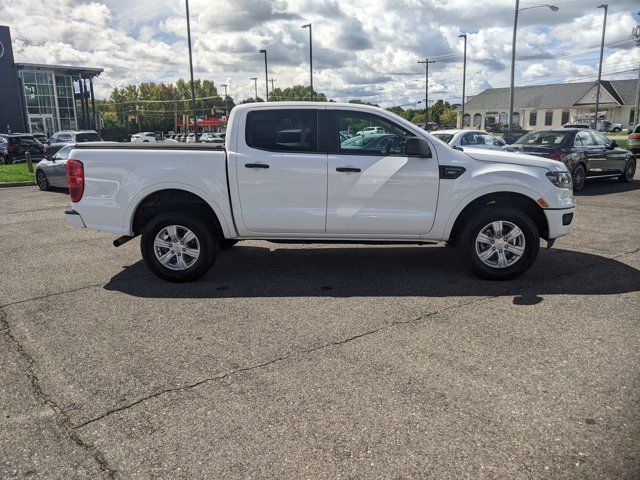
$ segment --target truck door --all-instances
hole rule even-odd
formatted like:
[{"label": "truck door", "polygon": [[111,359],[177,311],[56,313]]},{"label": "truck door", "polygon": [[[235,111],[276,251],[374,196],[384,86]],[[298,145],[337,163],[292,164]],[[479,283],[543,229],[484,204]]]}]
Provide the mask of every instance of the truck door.
[{"label": "truck door", "polygon": [[249,235],[253,233],[268,234],[272,236],[314,233],[324,233],[325,229],[327,191],[327,153],[318,151],[318,109],[298,108],[275,108],[267,110],[257,109],[247,113],[244,135],[240,135],[235,156],[235,164],[242,224]]},{"label": "truck door", "polygon": [[[438,163],[436,158],[421,158],[407,157],[404,150],[406,139],[414,134],[390,120],[374,114],[352,110],[335,109],[333,135],[335,140],[334,151],[328,156],[327,234],[367,234],[385,236],[413,237],[417,238],[431,229],[436,211],[439,183]],[[379,127],[377,133],[347,137],[350,132],[359,132],[370,126]]]}]

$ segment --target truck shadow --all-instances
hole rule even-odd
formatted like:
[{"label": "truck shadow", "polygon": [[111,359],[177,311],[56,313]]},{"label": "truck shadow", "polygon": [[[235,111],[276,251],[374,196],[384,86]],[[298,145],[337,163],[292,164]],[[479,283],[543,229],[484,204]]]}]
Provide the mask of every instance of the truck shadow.
[{"label": "truck shadow", "polygon": [[592,179],[587,181],[583,189],[579,192],[575,192],[575,197],[582,197],[597,196],[618,193],[640,190],[640,180],[636,179],[629,183],[622,183],[616,179],[608,178],[603,179]]},{"label": "truck shadow", "polygon": [[479,279],[469,272],[460,261],[456,251],[450,247],[352,247],[295,245],[263,247],[245,246],[241,243],[230,250],[221,252],[215,265],[204,277],[192,283],[174,284],[159,279],[148,271],[142,261],[126,268],[111,279],[103,288],[138,297],[165,298],[320,297],[364,297],[409,296],[432,297],[465,296],[513,296],[515,304],[533,304],[541,302],[543,294],[586,295],[607,295],[640,291],[640,270],[616,260],[593,254],[558,249],[542,250],[534,266],[520,278],[505,282],[495,282]]}]

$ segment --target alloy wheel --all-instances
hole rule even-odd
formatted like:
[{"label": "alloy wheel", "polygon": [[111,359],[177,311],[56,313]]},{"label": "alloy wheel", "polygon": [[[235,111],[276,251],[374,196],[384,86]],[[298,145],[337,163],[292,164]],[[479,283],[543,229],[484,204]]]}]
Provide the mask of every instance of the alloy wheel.
[{"label": "alloy wheel", "polygon": [[625,176],[628,181],[632,181],[634,179],[636,167],[636,163],[634,160],[630,160],[627,164],[626,168],[625,169]]},{"label": "alloy wheel", "polygon": [[161,229],[154,238],[154,252],[157,260],[165,267],[170,270],[179,271],[185,270],[193,266],[197,261],[200,255],[200,242],[194,233],[189,229],[183,226],[177,225],[170,225]]},{"label": "alloy wheel", "polygon": [[504,268],[512,266],[522,258],[525,252],[526,240],[523,232],[518,226],[511,222],[503,220],[498,220],[490,223],[481,229],[476,238],[475,245],[476,253],[479,259],[486,265],[493,268]]},{"label": "alloy wheel", "polygon": [[586,175],[583,165],[578,165],[574,170],[572,175],[573,187],[575,191],[582,189],[585,183]]},{"label": "alloy wheel", "polygon": [[38,170],[36,174],[36,182],[38,186],[41,190],[46,190],[49,188],[49,184],[48,180],[46,176],[42,170]]}]

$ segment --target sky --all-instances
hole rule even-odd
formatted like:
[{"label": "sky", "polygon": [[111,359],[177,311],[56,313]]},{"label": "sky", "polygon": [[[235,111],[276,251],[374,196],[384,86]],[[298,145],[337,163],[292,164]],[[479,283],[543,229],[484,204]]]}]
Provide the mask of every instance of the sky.
[{"label": "sky", "polygon": [[[268,51],[269,75],[277,88],[309,83],[309,32],[300,25],[313,24],[314,89],[338,101],[357,99],[386,106],[403,105],[409,108],[424,98],[425,68],[417,61],[426,57],[436,61],[429,66],[429,99],[460,103],[462,93],[463,39],[457,36],[467,33],[467,96],[491,87],[509,86],[515,0],[190,0],[194,77],[212,80],[218,85],[227,83],[229,95],[238,101],[254,96],[253,76],[258,78],[258,94],[263,98],[265,89],[264,58],[259,49]],[[96,1],[62,0],[0,0],[0,24],[11,27],[15,61],[104,68],[95,85],[97,98],[107,98],[113,88],[144,81],[167,82],[189,77],[185,2],[180,0],[110,0]],[[596,80],[603,20],[602,0],[557,0],[558,12],[527,1],[521,1],[517,37],[516,85]],[[629,33],[639,22],[640,1],[609,0],[603,68],[603,79],[637,78],[640,53]]]}]

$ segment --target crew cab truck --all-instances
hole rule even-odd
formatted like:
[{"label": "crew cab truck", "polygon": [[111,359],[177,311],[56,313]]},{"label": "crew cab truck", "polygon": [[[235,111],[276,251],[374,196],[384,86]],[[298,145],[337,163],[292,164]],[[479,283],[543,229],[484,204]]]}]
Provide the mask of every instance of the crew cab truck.
[{"label": "crew cab truck", "polygon": [[[395,243],[427,243],[447,242],[456,246],[469,269],[487,279],[510,279],[528,270],[538,254],[541,237],[550,244],[570,231],[575,208],[570,175],[564,163],[511,152],[453,148],[391,112],[368,106],[336,103],[282,102],[239,105],[231,113],[223,152],[204,144],[122,144],[110,143],[78,144],[70,154],[67,171],[72,207],[65,215],[72,226],[90,228],[122,236],[113,242],[117,246],[140,234],[142,255],[149,268],[162,279],[179,282],[196,279],[210,269],[220,251],[241,240],[258,239],[276,242]],[[368,134],[363,142],[342,139],[340,131],[360,131],[368,127],[380,127],[381,134]],[[306,134],[288,135],[293,131]]]}]

